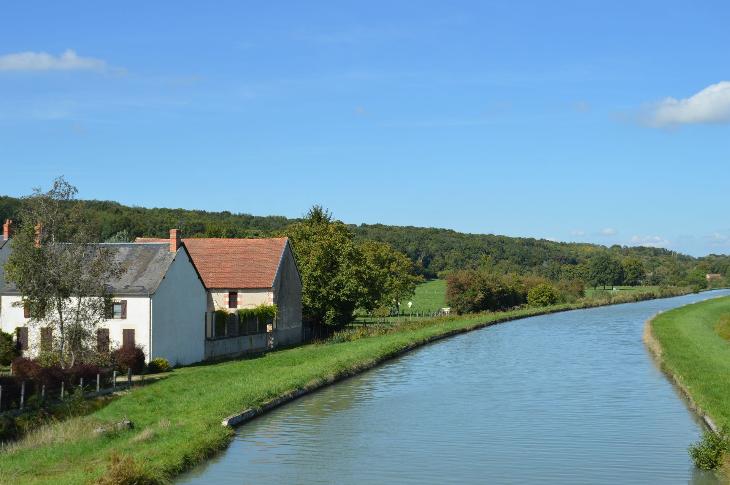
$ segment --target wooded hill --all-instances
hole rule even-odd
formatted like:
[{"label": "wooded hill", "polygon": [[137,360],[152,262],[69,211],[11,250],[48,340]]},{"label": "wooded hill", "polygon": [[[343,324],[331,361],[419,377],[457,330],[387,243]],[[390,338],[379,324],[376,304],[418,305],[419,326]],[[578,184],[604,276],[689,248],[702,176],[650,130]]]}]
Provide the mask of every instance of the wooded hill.
[{"label": "wooded hill", "polygon": [[[406,254],[414,262],[417,272],[427,277],[433,277],[455,269],[483,267],[491,267],[500,272],[541,275],[555,280],[575,277],[579,278],[588,261],[595,255],[608,252],[617,260],[636,259],[641,262],[652,284],[680,284],[703,278],[706,273],[718,273],[730,277],[730,256],[714,255],[697,258],[660,248],[615,246],[609,247],[585,243],[562,243],[539,239],[463,233],[445,229],[362,224],[351,226],[357,238],[387,242]],[[298,220],[279,216],[257,216],[236,213],[178,209],[129,207],[113,201],[82,201],[101,241],[127,241],[139,236],[166,237],[170,228],[179,228],[186,237],[264,237],[283,233],[288,226]],[[16,219],[21,199],[0,195],[0,221],[7,218]]]}]

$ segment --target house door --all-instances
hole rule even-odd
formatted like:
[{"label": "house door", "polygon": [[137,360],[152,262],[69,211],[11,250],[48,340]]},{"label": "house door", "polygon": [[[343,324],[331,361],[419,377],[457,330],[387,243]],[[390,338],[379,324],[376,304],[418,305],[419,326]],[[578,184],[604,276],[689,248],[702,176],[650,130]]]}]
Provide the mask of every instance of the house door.
[{"label": "house door", "polygon": [[123,329],[123,337],[122,346],[125,348],[134,348],[135,344],[135,329]]}]

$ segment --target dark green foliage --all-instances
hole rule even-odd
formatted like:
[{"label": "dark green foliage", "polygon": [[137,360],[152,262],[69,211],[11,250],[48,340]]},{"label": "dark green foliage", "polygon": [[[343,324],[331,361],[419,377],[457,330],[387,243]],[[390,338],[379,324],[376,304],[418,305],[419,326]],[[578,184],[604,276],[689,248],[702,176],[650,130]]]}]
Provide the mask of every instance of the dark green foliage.
[{"label": "dark green foliage", "polygon": [[623,284],[630,286],[637,286],[642,284],[646,276],[643,263],[637,257],[628,257],[621,262],[623,271]]},{"label": "dark green foliage", "polygon": [[169,372],[172,368],[170,364],[167,359],[161,358],[157,358],[151,359],[148,365],[148,370],[150,373],[154,373]]},{"label": "dark green foliage", "polygon": [[0,415],[0,442],[8,441],[16,439],[19,435],[19,431],[16,422],[14,418],[6,415]]},{"label": "dark green foliage", "polygon": [[730,447],[726,433],[724,431],[720,434],[716,434],[710,431],[705,431],[701,440],[691,445],[689,451],[694,463],[698,468],[706,470],[712,470],[718,468],[722,463],[723,457]]},{"label": "dark green foliage", "polygon": [[621,284],[623,277],[623,270],[620,262],[608,253],[602,252],[592,258],[589,263],[588,269],[588,283],[594,287],[601,286],[603,287]]},{"label": "dark green foliage", "polygon": [[20,355],[20,351],[18,350],[16,345],[11,334],[0,331],[0,365],[6,366],[10,364],[13,360]]},{"label": "dark green foliage", "polygon": [[470,270],[464,270],[450,274],[447,280],[447,304],[460,314],[484,311],[493,311],[504,310],[518,306],[526,302],[527,296],[527,290],[523,282],[514,276],[507,276],[497,275],[486,271]]},{"label": "dark green foliage", "polygon": [[527,298],[528,305],[542,307],[556,304],[560,298],[558,291],[553,285],[546,283],[541,283],[529,290]]}]

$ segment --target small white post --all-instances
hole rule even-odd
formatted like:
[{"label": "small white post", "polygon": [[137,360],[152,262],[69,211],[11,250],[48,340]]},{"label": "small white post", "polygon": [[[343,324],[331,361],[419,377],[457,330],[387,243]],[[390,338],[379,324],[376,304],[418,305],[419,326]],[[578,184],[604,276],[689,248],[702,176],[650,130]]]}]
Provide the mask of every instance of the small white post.
[{"label": "small white post", "polygon": [[115,369],[113,372],[113,383],[112,383],[114,391],[116,389],[117,373],[117,372]]},{"label": "small white post", "polygon": [[41,400],[44,401],[45,399],[45,384],[42,385],[41,394]]},{"label": "small white post", "polygon": [[84,380],[82,376],[80,379],[80,382],[79,387],[82,393],[83,393],[83,384]]},{"label": "small white post", "polygon": [[100,375],[101,374],[97,373],[96,380],[96,392],[99,393],[100,389]]},{"label": "small white post", "polygon": [[64,381],[61,382],[61,386],[60,399],[63,400],[64,398]]},{"label": "small white post", "polygon": [[25,389],[25,381],[22,381],[21,384],[20,406],[21,411],[24,407]]}]

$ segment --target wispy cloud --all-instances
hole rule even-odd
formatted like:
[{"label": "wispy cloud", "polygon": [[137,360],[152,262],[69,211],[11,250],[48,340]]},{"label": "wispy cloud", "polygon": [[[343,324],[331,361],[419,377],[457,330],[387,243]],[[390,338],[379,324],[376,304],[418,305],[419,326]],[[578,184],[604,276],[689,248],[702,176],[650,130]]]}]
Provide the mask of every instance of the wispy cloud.
[{"label": "wispy cloud", "polygon": [[570,234],[575,237],[582,237],[586,235],[586,232],[583,230],[576,229],[578,230],[572,230]]},{"label": "wispy cloud", "polygon": [[705,88],[688,98],[678,99],[669,97],[652,105],[648,106],[643,116],[643,121],[650,126],[657,127],[673,127],[690,124],[717,123],[730,123],[730,81],[722,81]]},{"label": "wispy cloud", "polygon": [[636,245],[650,247],[656,247],[665,248],[670,245],[670,241],[660,236],[647,236],[633,235],[630,241],[632,245]]},{"label": "wispy cloud", "polygon": [[104,70],[107,66],[105,61],[89,57],[82,57],[77,55],[75,51],[69,49],[57,56],[43,52],[35,52],[29,51],[25,52],[13,53],[0,56],[0,71],[47,71],[62,70],[66,71],[71,70]]},{"label": "wispy cloud", "polygon": [[600,232],[599,234],[602,236],[612,236],[616,235],[618,231],[616,229],[608,227],[609,228],[603,228]]},{"label": "wispy cloud", "polygon": [[722,248],[730,247],[730,237],[726,234],[716,232],[706,237],[708,244],[713,247],[724,247]]}]

